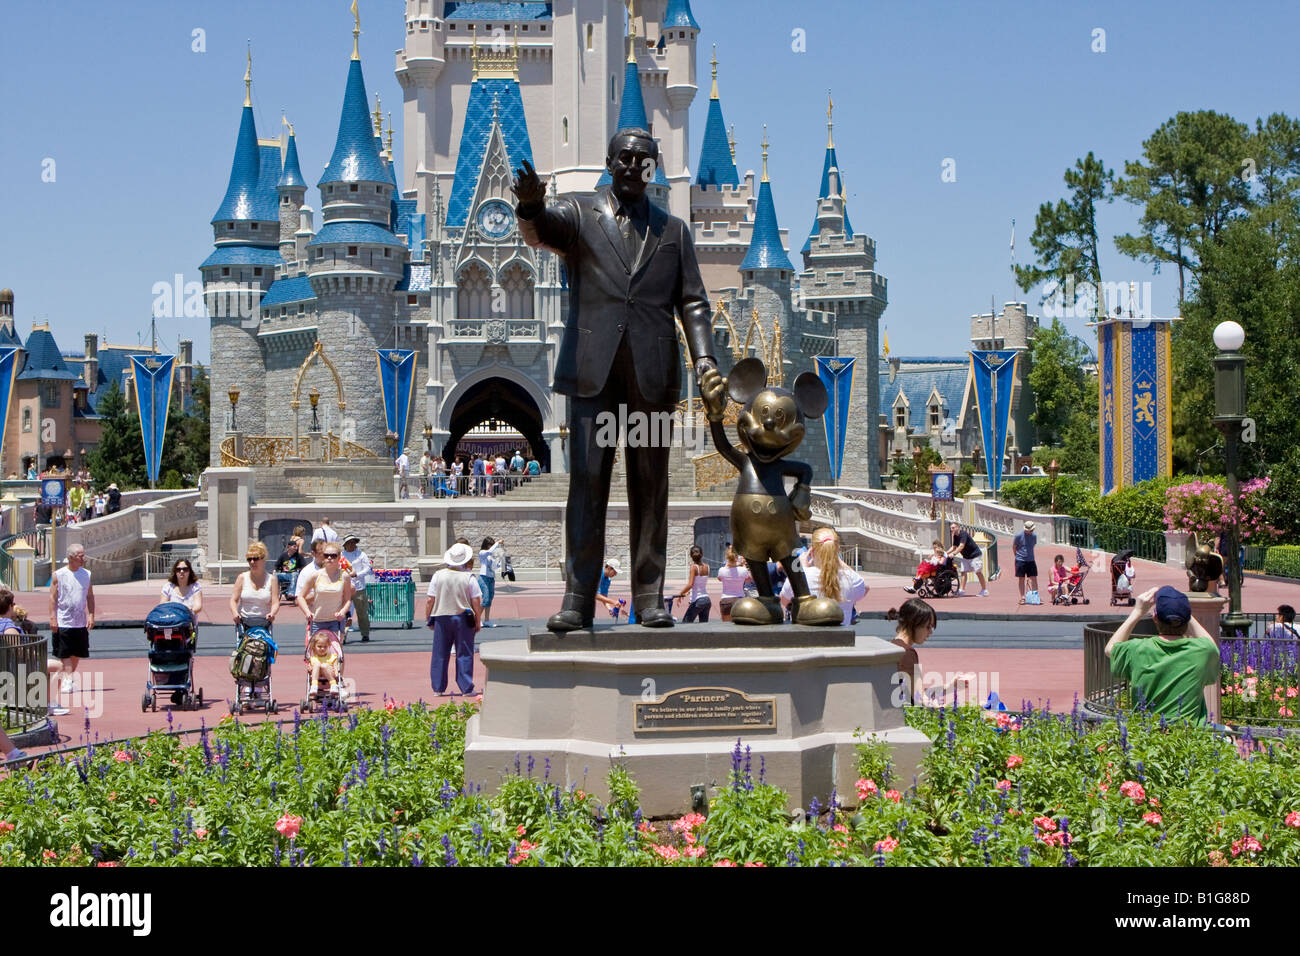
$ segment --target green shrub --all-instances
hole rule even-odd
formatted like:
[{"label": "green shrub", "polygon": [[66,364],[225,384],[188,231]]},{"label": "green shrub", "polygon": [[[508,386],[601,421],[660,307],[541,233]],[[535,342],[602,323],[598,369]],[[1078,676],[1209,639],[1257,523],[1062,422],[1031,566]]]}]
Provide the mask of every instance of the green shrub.
[{"label": "green shrub", "polygon": [[1266,574],[1297,578],[1300,578],[1300,546],[1290,545],[1279,545],[1269,547],[1266,553],[1264,570]]}]

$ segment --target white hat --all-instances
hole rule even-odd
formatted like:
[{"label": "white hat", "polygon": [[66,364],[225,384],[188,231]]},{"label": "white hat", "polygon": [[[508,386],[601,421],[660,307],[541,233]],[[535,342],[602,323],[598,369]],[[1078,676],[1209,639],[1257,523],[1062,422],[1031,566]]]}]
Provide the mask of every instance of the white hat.
[{"label": "white hat", "polygon": [[615,558],[610,558],[605,561],[605,565],[613,569],[618,574],[621,570],[620,562]]},{"label": "white hat", "polygon": [[1032,521],[1026,521],[1024,524],[1024,530],[1031,532],[1035,529],[1035,523]]},{"label": "white hat", "polygon": [[473,559],[473,553],[472,549],[469,545],[461,543],[456,543],[444,554],[443,559],[445,564],[450,567],[459,567],[467,564]]}]

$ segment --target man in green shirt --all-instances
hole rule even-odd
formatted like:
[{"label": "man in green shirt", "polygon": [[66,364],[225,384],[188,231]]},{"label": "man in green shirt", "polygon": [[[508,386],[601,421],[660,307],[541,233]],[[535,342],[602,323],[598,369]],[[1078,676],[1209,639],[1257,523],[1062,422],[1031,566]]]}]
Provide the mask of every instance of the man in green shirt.
[{"label": "man in green shirt", "polygon": [[[1151,712],[1161,714],[1168,720],[1186,718],[1198,723],[1205,723],[1214,688],[1220,679],[1219,649],[1214,640],[1192,616],[1188,596],[1169,586],[1149,590],[1137,597],[1133,610],[1104,648],[1114,675],[1129,681]],[[1158,635],[1130,640],[1134,626],[1150,613],[1153,617]]]}]

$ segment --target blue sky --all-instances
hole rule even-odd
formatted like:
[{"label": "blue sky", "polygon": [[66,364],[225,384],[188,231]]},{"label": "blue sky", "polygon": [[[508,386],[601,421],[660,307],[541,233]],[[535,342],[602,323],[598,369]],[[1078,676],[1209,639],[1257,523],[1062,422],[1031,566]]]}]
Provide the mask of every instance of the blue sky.
[{"label": "blue sky", "polygon": [[[723,113],[736,130],[738,167],[759,169],[762,123],[768,123],[769,166],[780,224],[789,229],[792,260],[809,232],[825,143],[827,89],[834,91],[836,141],[854,225],[877,241],[878,271],[888,279],[890,303],[884,318],[895,354],[957,354],[967,347],[969,314],[1018,296],[1009,271],[1010,220],[1016,219],[1016,257],[1026,263],[1036,207],[1063,194],[1062,172],[1091,149],[1119,173],[1150,133],[1179,110],[1215,109],[1248,123],[1275,110],[1295,114],[1300,102],[1293,48],[1300,16],[1294,4],[1259,2],[1234,12],[1212,3],[871,2],[837,0],[809,3],[691,0],[700,32],[700,91],[691,114],[694,164],[707,110],[709,49],[717,41]],[[0,285],[14,288],[20,333],[47,319],[64,350],[80,349],[83,332],[98,331],[117,344],[147,336],[154,284],[180,273],[192,281],[211,247],[210,219],[224,192],[243,98],[244,43],[254,41],[254,101],[260,136],[278,136],[282,107],[296,125],[304,173],[313,181],[332,150],[352,39],[347,0],[6,4],[6,45],[0,101],[5,225],[0,231]],[[368,89],[379,93],[402,135],[393,53],[403,41],[401,0],[363,0],[361,49]],[[1167,316],[1175,310],[1176,279],[1118,255],[1108,237],[1135,228],[1136,209],[1118,202],[1101,213],[1106,280],[1152,282],[1154,313]],[[162,343],[193,336],[198,359],[208,360],[207,330],[191,320],[161,320]],[[941,181],[944,160],[955,160],[956,182]],[[806,53],[792,50],[794,30],[806,31]],[[192,51],[194,29],[204,30],[205,52]],[[46,159],[54,159],[55,181],[41,181]],[[1104,30],[1105,52],[1093,52],[1095,29]],[[1066,324],[1086,336],[1081,319]]]}]

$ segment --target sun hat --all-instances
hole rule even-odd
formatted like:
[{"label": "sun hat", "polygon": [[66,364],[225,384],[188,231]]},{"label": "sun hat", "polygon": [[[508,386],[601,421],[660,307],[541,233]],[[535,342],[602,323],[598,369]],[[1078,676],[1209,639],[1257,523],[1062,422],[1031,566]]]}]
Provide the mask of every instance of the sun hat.
[{"label": "sun hat", "polygon": [[605,561],[605,565],[612,568],[617,573],[621,572],[621,567],[619,561],[613,557]]},{"label": "sun hat", "polygon": [[1035,523],[1032,521],[1026,521],[1024,524],[1024,531],[1032,532],[1035,528]]},{"label": "sun hat", "polygon": [[457,543],[447,550],[443,556],[444,563],[450,567],[459,567],[467,564],[473,559],[473,553],[472,548],[467,544]]},{"label": "sun hat", "polygon": [[359,543],[361,539],[358,535],[354,534],[350,534],[343,538],[343,542],[345,546],[353,542]]}]

